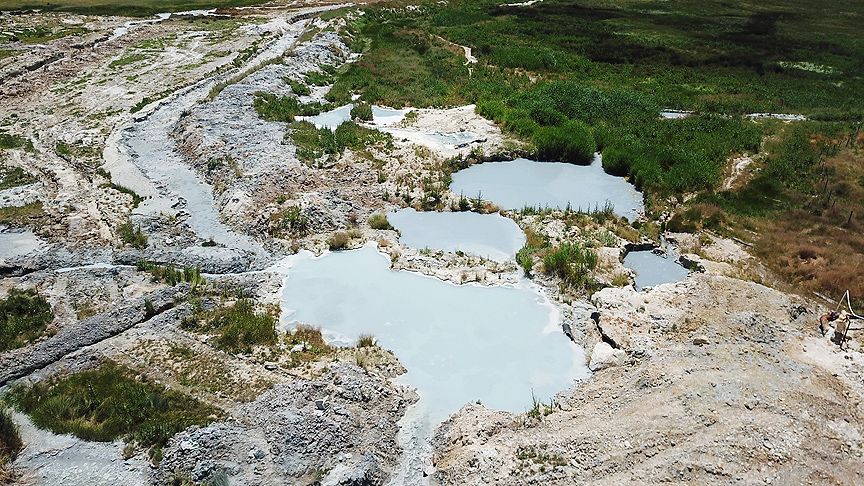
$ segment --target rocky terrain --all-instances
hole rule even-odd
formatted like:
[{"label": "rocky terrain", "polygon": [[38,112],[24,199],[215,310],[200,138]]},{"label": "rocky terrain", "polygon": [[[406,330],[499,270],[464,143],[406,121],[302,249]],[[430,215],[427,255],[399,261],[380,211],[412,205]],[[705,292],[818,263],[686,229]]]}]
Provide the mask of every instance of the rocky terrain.
[{"label": "rocky terrain", "polygon": [[[287,134],[288,122],[264,120],[254,108],[257,95],[298,95],[302,103],[326,102],[327,85],[300,95],[291,87],[313,73],[343,69],[363,55],[351,48],[350,24],[359,14],[327,15],[343,5],[314,2],[263,9],[229,9],[133,22],[124,18],[30,12],[0,17],[5,31],[47,25],[64,35],[33,46],[11,42],[15,55],[0,59],[0,117],[3,133],[17,134],[32,145],[0,149],[0,167],[24,170],[33,180],[0,191],[0,299],[19,289],[33,289],[49,303],[54,317],[40,337],[0,353],[0,392],[66,377],[113,362],[131,369],[135,378],[183,393],[219,410],[206,424],[185,428],[160,447],[145,448],[121,441],[89,441],[39,428],[24,412],[12,412],[24,444],[6,475],[14,484],[400,484],[403,464],[424,463],[409,481],[433,484],[861,484],[864,480],[864,359],[856,333],[842,350],[818,332],[818,319],[830,304],[770,288],[773,277],[739,242],[716,235],[663,234],[695,271],[682,281],[637,291],[622,259],[631,248],[656,246],[625,221],[584,218],[579,226],[563,211],[528,214],[502,210],[526,231],[554,246],[575,240],[596,249],[599,262],[591,277],[602,289],[590,295],[567,288],[558,276],[542,273],[540,260],[524,269],[514,261],[501,263],[470,255],[406,247],[392,228],[372,228],[369,217],[415,203],[418,209],[456,210],[461,198],[446,188],[454,164],[468,165],[522,156],[525,147],[469,107],[411,109],[398,123],[357,120],[359,126],[387,133],[387,142],[305,162]],[[584,349],[592,375],[525,413],[504,412],[469,403],[434,430],[429,461],[399,436],[401,423],[419,394],[397,379],[406,371],[395,354],[373,345],[321,350],[310,340],[294,343],[278,308],[285,274],[281,259],[304,248],[313,252],[358,248],[371,241],[391,260],[391,269],[416,272],[456,284],[509,285],[530,273],[561,313],[563,333]],[[277,315],[277,343],[238,352],[219,347],[216,334],[190,325],[248,298],[260,315]],[[735,158],[730,169],[729,187],[748,166]],[[167,277],[165,266],[196,274]],[[500,211],[487,201],[472,209],[479,212]],[[346,242],[334,248],[334,233],[344,231]],[[465,46],[466,63],[477,62]]]}]

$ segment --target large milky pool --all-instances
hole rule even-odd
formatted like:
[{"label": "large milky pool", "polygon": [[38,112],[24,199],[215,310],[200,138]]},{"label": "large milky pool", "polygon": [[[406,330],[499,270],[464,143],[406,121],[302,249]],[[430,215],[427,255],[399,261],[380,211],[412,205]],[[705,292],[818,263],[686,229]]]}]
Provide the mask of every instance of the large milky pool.
[{"label": "large milky pool", "polygon": [[452,192],[473,198],[481,193],[483,199],[488,200],[506,209],[520,209],[526,206],[537,206],[564,209],[569,204],[573,210],[586,210],[602,207],[608,202],[613,205],[616,214],[634,221],[644,210],[641,193],[623,178],[610,175],[603,171],[601,157],[597,155],[590,166],[556,162],[540,162],[524,159],[478,164],[453,174],[453,181],[450,188]]},{"label": "large milky pool", "polygon": [[289,327],[298,322],[321,326],[328,341],[351,346],[361,334],[373,334],[380,345],[393,351],[409,371],[402,379],[419,390],[425,413],[433,424],[439,422],[469,402],[477,400],[494,409],[523,412],[530,408],[533,395],[547,403],[554,394],[567,388],[574,380],[587,375],[582,351],[563,335],[557,311],[542,294],[525,283],[518,287],[457,286],[432,278],[404,271],[390,271],[388,258],[380,254],[373,245],[359,250],[333,253],[316,259],[307,251],[290,258],[282,299],[283,324]]},{"label": "large milky pool", "polygon": [[388,220],[400,233],[400,241],[409,247],[437,249],[452,252],[460,251],[497,261],[505,261],[513,259],[516,253],[525,243],[525,235],[514,221],[497,214],[481,214],[470,212],[419,212],[410,208],[388,214]]}]

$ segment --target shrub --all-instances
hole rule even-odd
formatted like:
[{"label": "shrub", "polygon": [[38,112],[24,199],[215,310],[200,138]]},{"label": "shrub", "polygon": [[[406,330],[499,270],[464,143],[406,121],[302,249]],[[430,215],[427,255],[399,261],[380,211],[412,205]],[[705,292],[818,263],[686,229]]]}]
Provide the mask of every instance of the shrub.
[{"label": "shrub", "polygon": [[355,104],[352,108],[350,113],[351,119],[357,119],[365,121],[373,121],[373,113],[372,106],[368,103],[364,102],[360,102]]},{"label": "shrub", "polygon": [[367,334],[361,334],[357,341],[357,347],[360,348],[368,347],[372,347],[376,345],[374,336]]},{"label": "shrub", "polygon": [[294,330],[286,335],[285,340],[286,345],[290,348],[301,347],[298,351],[292,351],[290,359],[291,366],[296,366],[302,363],[316,360],[323,356],[331,355],[335,352],[334,348],[326,343],[319,328],[300,324]]},{"label": "shrub", "polygon": [[310,88],[306,85],[298,81],[289,80],[288,83],[291,88],[293,93],[298,96],[307,96],[311,94]]},{"label": "shrub", "polygon": [[147,245],[147,237],[141,230],[140,226],[134,225],[130,222],[122,223],[118,228],[118,231],[120,238],[123,243],[139,249],[144,249]]},{"label": "shrub", "polygon": [[1,190],[24,185],[36,182],[37,179],[19,167],[8,168],[0,167],[0,190]]},{"label": "shrub", "polygon": [[[151,274],[154,280],[158,282],[166,283],[172,286],[185,282],[191,284],[192,290],[206,282],[198,267],[188,267],[179,268],[169,265],[161,265],[143,260],[140,260],[136,266],[138,271],[145,271]],[[212,246],[207,244],[206,240],[202,246]]]},{"label": "shrub", "polygon": [[378,230],[388,230],[393,229],[387,218],[385,214],[375,213],[369,217],[368,222],[371,228]]},{"label": "shrub", "polygon": [[309,221],[307,216],[303,213],[301,208],[296,205],[292,205],[284,210],[276,212],[270,216],[271,224],[269,228],[272,235],[277,236],[282,232],[286,232],[292,236],[305,236],[309,229],[308,225]]},{"label": "shrub", "polygon": [[163,447],[173,435],[192,425],[201,425],[212,421],[211,416],[219,415],[219,411],[188,396],[136,377],[136,373],[127,368],[108,361],[96,369],[77,373],[61,378],[57,378],[35,384],[30,387],[18,386],[9,393],[9,401],[20,410],[28,415],[37,426],[58,434],[72,434],[84,440],[99,441],[112,441],[120,438],[148,447]]},{"label": "shrub", "polygon": [[19,347],[43,334],[48,324],[52,321],[54,317],[50,304],[32,289],[25,290],[11,289],[5,299],[0,300],[0,352]]},{"label": "shrub", "polygon": [[543,259],[544,272],[558,277],[567,285],[573,287],[587,287],[589,283],[589,272],[595,268],[597,263],[597,256],[594,251],[579,244],[569,243],[563,243],[546,254]]},{"label": "shrub", "polygon": [[220,307],[185,320],[183,324],[184,328],[213,333],[215,337],[214,342],[217,348],[233,353],[251,353],[253,345],[273,345],[277,342],[276,324],[277,320],[274,311],[256,312],[256,306],[254,301],[250,299],[238,299],[232,306]]},{"label": "shrub", "polygon": [[294,121],[294,117],[300,115],[300,104],[297,98],[293,96],[278,96],[271,93],[257,92],[254,94],[253,107],[261,118],[268,121],[286,122],[290,122]]},{"label": "shrub", "polygon": [[9,478],[10,473],[7,468],[14,461],[17,456],[19,451],[23,448],[23,443],[21,439],[17,425],[13,422],[9,413],[4,409],[0,407],[0,482],[3,482]]},{"label": "shrub", "polygon": [[330,251],[334,251],[341,250],[345,248],[350,240],[350,237],[348,233],[343,231],[337,231],[331,235],[328,242]]},{"label": "shrub", "polygon": [[33,150],[33,145],[31,140],[20,136],[0,131],[0,149],[18,149]]},{"label": "shrub", "polygon": [[558,160],[579,163],[591,163],[596,146],[590,127],[579,121],[573,120],[560,126],[553,126],[541,127],[536,130],[533,138],[539,157],[544,160]]}]

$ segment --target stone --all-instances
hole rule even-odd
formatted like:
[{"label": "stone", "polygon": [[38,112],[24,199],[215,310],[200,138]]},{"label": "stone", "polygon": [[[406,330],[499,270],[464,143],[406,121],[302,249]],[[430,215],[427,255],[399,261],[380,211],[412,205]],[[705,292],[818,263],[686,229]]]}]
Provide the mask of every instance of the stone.
[{"label": "stone", "polygon": [[589,365],[589,369],[592,371],[597,371],[615,366],[621,366],[624,362],[625,356],[625,352],[619,349],[612,348],[607,342],[598,342],[594,347],[591,354]]},{"label": "stone", "polygon": [[706,336],[696,336],[693,340],[693,344],[695,345],[702,346],[710,343]]}]

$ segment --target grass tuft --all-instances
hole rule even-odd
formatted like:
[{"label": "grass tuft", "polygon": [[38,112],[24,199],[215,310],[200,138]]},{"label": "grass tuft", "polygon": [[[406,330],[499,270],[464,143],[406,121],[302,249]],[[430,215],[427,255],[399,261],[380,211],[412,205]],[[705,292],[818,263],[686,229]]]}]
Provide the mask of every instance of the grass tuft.
[{"label": "grass tuft", "polygon": [[30,289],[26,290],[10,289],[6,298],[0,300],[0,352],[17,348],[43,335],[48,324],[50,324],[54,317],[50,304],[34,290]]},{"label": "grass tuft", "polygon": [[96,369],[77,373],[28,386],[13,387],[8,396],[9,400],[16,408],[29,415],[37,426],[57,434],[72,434],[82,439],[101,442],[122,439],[144,447],[157,448],[164,446],[173,435],[193,425],[206,424],[221,412],[192,398],[149,381],[127,368],[108,361]]}]

